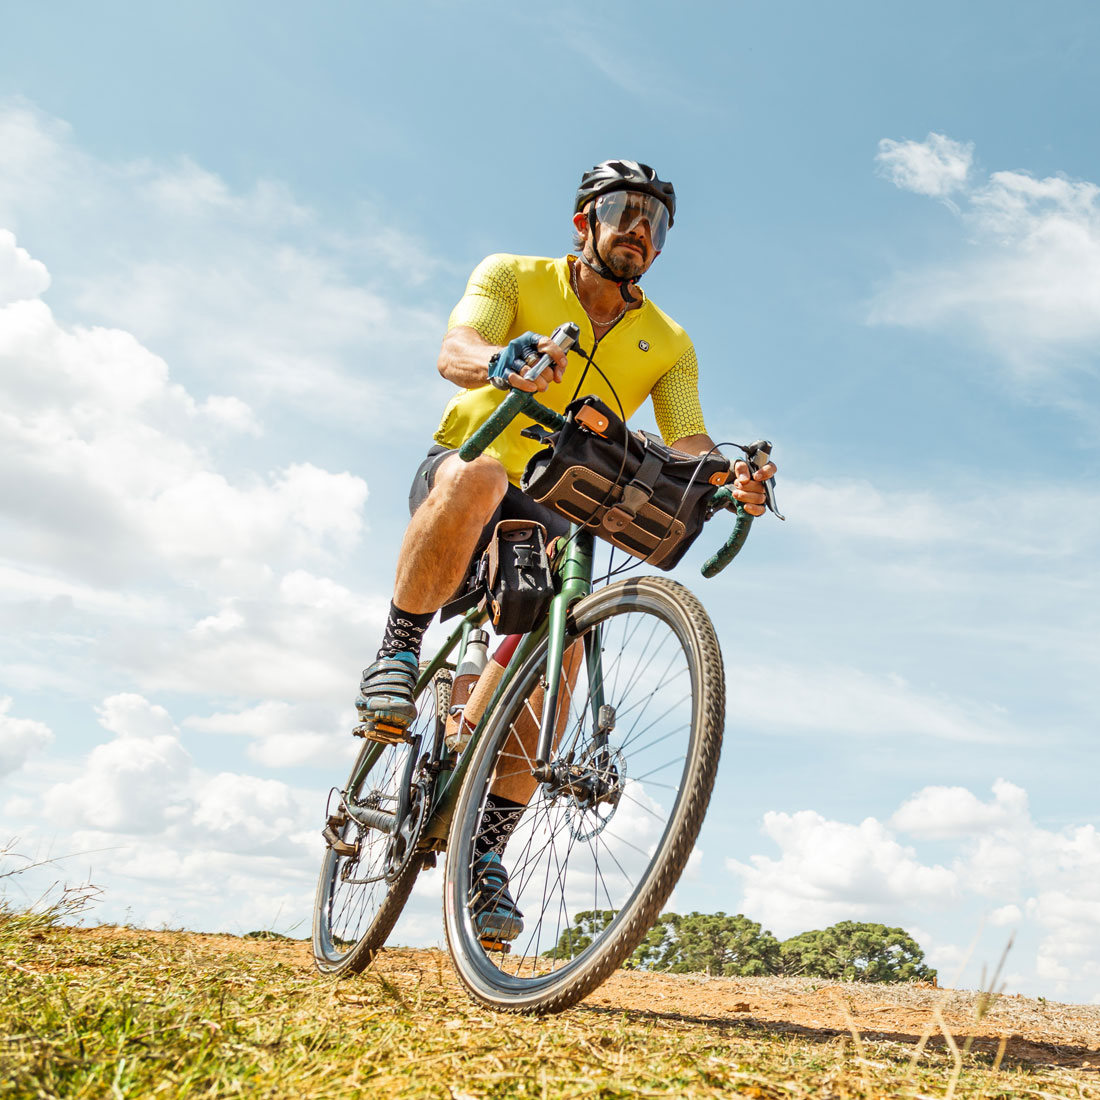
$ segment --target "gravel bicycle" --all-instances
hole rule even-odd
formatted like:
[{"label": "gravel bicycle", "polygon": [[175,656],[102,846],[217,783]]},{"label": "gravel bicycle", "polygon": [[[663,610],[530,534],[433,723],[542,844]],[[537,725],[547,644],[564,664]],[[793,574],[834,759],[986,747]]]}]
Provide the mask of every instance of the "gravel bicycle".
[{"label": "gravel bicycle", "polygon": [[[641,576],[593,588],[593,532],[575,523],[556,545],[552,563],[557,591],[541,624],[512,643],[515,649],[467,746],[456,754],[444,740],[454,668],[462,661],[469,635],[487,619],[484,610],[469,610],[435,655],[422,663],[416,690],[419,712],[404,744],[364,743],[345,786],[332,792],[324,834],[326,847],[315,900],[312,947],[319,970],[347,976],[366,967],[390,934],[421,870],[445,853],[443,923],[457,973],[474,999],[498,1010],[540,1014],[564,1010],[596,988],[635,949],[659,915],[693,851],[715,780],[725,719],[724,670],[716,633],[701,603],[686,587],[666,577]],[[503,782],[527,787],[527,802],[499,848],[523,922],[522,931],[509,943],[483,938],[476,925],[478,838],[494,827],[488,795]],[[529,395],[515,390],[459,452],[469,462],[519,413],[555,428],[563,419]],[[709,498],[709,515],[728,509],[736,515],[727,543],[702,568],[713,577],[740,551],[753,519],[724,486]],[[769,443],[743,448],[754,469],[768,461]],[[578,913],[599,915],[578,928]]]}]

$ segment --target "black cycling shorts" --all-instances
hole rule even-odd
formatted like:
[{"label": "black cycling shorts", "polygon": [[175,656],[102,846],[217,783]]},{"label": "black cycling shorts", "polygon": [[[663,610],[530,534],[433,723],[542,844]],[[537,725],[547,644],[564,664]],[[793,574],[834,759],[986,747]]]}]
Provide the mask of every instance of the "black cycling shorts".
[{"label": "black cycling shorts", "polygon": [[[504,519],[523,519],[543,524],[546,529],[548,542],[556,536],[568,534],[569,520],[526,496],[519,488],[509,483],[505,496],[480,535],[473,556],[473,561],[483,552],[497,523]],[[427,497],[434,483],[435,472],[441,462],[456,451],[437,444],[431,447],[425,459],[417,469],[409,494],[409,505],[410,515],[414,514]]]}]

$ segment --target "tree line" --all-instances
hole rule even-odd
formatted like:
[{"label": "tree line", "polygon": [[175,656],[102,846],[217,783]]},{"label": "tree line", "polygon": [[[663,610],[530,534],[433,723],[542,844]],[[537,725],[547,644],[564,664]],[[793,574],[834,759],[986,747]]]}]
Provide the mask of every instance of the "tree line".
[{"label": "tree line", "polygon": [[[664,913],[623,966],[628,968],[673,973],[705,973],[717,976],[809,976],[837,980],[875,982],[937,981],[937,971],[925,964],[922,948],[902,929],[873,923],[843,921],[824,929],[804,932],[782,941],[744,915],[691,913],[686,915]],[[567,959],[579,954],[615,918],[614,910],[581,911],[545,957]]]}]

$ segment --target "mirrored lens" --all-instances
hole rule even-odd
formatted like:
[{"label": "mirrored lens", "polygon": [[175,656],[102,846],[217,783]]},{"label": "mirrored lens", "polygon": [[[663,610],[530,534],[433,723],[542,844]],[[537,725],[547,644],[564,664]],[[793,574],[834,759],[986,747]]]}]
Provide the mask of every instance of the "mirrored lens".
[{"label": "mirrored lens", "polygon": [[657,252],[663,249],[668,227],[668,210],[664,203],[652,195],[634,192],[613,192],[597,198],[594,211],[600,223],[616,233],[628,233],[643,219],[648,222],[653,247]]}]

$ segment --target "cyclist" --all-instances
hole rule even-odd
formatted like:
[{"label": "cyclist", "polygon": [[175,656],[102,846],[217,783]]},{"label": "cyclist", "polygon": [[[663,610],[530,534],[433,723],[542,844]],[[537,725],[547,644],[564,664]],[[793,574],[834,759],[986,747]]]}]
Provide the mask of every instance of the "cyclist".
[{"label": "cyclist", "polygon": [[[559,259],[496,254],[479,263],[451,315],[438,360],[438,371],[461,389],[447,405],[427,457],[416,472],[409,499],[412,516],[401,547],[393,598],[378,657],[364,672],[357,705],[362,719],[355,733],[376,741],[397,742],[417,712],[413,700],[421,640],[436,611],[457,591],[500,518],[528,518],[544,523],[550,535],[566,532],[567,521],[523,495],[518,486],[526,462],[541,445],[520,435],[525,422],[519,417],[476,461],[464,463],[455,452],[513,388],[546,393],[542,403],[561,412],[574,397],[594,393],[629,418],[649,396],[662,437],[679,450],[702,455],[714,446],[706,432],[697,390],[698,370],[694,348],[686,332],[646,297],[637,284],[662,250],[677,209],[674,189],[644,163],[609,159],[584,173],[574,202],[574,253]],[[476,869],[486,902],[475,915],[481,933],[492,938],[513,939],[523,927],[499,855],[529,792],[495,786],[488,798],[500,824],[480,837]],[[764,514],[763,482],[776,471],[771,463],[753,475],[744,462],[737,462],[730,488],[752,515]],[[598,361],[598,372],[573,352],[573,361],[545,335],[565,319],[580,325],[582,346]],[[536,381],[525,380],[519,372],[547,352],[553,362]]]}]

